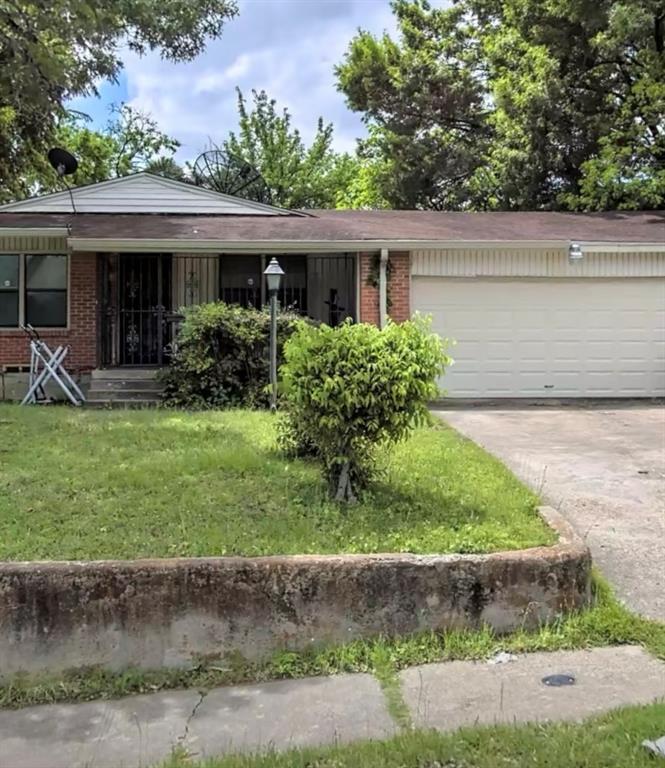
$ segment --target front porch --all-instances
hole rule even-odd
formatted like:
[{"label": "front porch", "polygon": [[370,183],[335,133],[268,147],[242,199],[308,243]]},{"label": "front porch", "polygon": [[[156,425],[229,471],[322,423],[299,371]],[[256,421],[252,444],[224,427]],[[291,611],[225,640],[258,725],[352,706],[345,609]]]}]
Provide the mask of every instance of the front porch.
[{"label": "front porch", "polygon": [[[219,254],[99,253],[98,260],[100,310],[99,337],[99,362],[102,368],[134,366],[160,367],[169,363],[182,308],[216,300],[259,308],[265,305],[268,299],[263,272],[270,257],[263,254]],[[275,254],[286,274],[277,298],[281,306],[311,318],[335,326],[347,318],[357,319],[357,255],[352,253],[308,254]]]}]

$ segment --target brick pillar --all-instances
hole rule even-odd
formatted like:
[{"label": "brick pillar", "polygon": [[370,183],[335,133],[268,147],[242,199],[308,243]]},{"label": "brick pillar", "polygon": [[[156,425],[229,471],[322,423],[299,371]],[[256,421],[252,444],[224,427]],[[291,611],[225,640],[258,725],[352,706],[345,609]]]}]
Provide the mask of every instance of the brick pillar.
[{"label": "brick pillar", "polygon": [[[48,329],[40,330],[40,337],[52,348],[61,345],[70,345],[71,349],[65,361],[65,366],[72,371],[81,370],[89,370],[97,366],[97,259],[94,253],[72,253],[69,258],[68,308],[69,312],[68,329]],[[0,331],[0,365],[28,364],[30,359],[29,340],[21,330],[9,329]]]},{"label": "brick pillar", "polygon": [[378,257],[372,253],[359,253],[360,267],[360,296],[359,321],[361,322],[379,325],[379,292],[378,287],[367,283],[373,271],[372,267]]},{"label": "brick pillar", "polygon": [[410,297],[410,252],[390,252],[389,256],[391,268],[390,279],[388,287],[389,304],[388,313],[391,319],[396,322],[402,322],[411,318]]},{"label": "brick pillar", "polygon": [[[411,317],[410,304],[410,252],[389,252],[390,274],[388,285],[388,316],[396,322],[401,322]],[[379,279],[373,267],[378,259],[377,253],[359,253],[360,265],[360,302],[359,321],[379,325],[379,292],[378,285],[368,285],[368,278]]]}]

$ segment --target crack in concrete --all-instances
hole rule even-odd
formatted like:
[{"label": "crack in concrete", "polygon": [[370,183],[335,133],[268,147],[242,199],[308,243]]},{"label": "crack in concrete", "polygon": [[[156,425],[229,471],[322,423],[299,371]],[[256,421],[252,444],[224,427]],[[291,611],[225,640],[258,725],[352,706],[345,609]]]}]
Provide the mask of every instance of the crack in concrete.
[{"label": "crack in concrete", "polygon": [[184,748],[184,744],[189,736],[189,730],[192,722],[204,700],[208,694],[207,690],[203,691],[198,691],[199,699],[195,704],[186,721],[184,731],[182,735],[178,737],[177,741],[179,747]]}]

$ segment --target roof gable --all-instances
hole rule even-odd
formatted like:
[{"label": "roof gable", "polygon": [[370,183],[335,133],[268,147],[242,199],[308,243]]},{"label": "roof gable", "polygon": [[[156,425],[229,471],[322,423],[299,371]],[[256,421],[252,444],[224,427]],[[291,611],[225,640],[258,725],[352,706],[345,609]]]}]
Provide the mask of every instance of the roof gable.
[{"label": "roof gable", "polygon": [[[184,182],[169,179],[146,172],[131,175],[71,189],[77,213],[152,213],[185,214],[288,215],[293,212],[206,189]],[[73,213],[69,193],[65,190],[0,206],[0,211],[35,213]]]}]

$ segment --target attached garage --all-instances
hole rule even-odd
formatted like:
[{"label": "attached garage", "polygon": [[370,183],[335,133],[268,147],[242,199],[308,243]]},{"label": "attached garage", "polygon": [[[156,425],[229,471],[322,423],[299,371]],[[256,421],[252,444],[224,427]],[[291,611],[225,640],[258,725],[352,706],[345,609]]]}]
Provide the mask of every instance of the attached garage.
[{"label": "attached garage", "polygon": [[566,250],[529,248],[459,249],[414,252],[412,260],[412,309],[432,315],[435,331],[455,342],[450,352],[455,361],[441,383],[449,397],[465,398],[665,397],[665,252],[604,252],[597,246],[587,246],[580,261],[570,262]]}]

